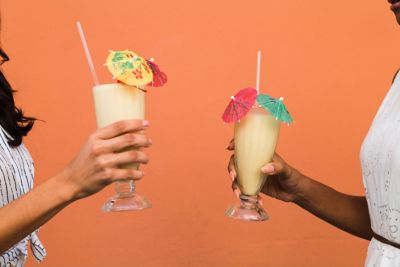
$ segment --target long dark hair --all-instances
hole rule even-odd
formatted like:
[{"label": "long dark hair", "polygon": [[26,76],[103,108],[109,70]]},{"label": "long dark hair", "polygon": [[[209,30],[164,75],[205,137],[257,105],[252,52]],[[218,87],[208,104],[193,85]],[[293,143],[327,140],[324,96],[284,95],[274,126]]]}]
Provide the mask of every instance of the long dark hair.
[{"label": "long dark hair", "polygon": [[[32,128],[36,119],[32,117],[26,117],[21,109],[16,107],[13,95],[16,91],[12,89],[10,84],[5,77],[1,70],[0,73],[0,124],[7,132],[12,137],[8,141],[9,144],[14,147],[19,146],[22,142],[23,137],[27,135]],[[0,47],[0,56],[2,57],[2,61],[0,61],[0,65],[9,59],[5,53]]]}]

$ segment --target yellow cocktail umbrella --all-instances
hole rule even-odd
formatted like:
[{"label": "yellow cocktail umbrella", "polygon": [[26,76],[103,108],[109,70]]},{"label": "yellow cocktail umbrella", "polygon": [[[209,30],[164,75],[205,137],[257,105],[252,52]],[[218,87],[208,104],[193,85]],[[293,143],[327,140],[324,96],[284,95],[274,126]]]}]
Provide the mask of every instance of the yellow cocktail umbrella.
[{"label": "yellow cocktail umbrella", "polygon": [[133,52],[128,50],[123,51],[111,51],[106,61],[106,65],[112,74],[114,79],[116,79],[128,85],[139,87],[143,87],[144,85],[148,84],[153,81],[153,74],[145,59]]}]

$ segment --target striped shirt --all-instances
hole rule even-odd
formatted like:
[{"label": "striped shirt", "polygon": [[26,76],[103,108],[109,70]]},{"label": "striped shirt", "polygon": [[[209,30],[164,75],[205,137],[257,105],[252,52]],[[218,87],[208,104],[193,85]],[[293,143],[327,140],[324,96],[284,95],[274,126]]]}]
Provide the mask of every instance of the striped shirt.
[{"label": "striped shirt", "polygon": [[[34,177],[34,164],[30,154],[23,143],[17,147],[13,147],[8,144],[8,140],[12,138],[0,125],[0,208],[15,200],[32,189]],[[46,255],[46,252],[37,235],[37,231],[35,231],[4,253],[0,255],[0,267],[4,267],[13,266],[20,267],[24,265],[28,251],[28,243],[30,240],[30,246],[34,256],[40,263]]]}]

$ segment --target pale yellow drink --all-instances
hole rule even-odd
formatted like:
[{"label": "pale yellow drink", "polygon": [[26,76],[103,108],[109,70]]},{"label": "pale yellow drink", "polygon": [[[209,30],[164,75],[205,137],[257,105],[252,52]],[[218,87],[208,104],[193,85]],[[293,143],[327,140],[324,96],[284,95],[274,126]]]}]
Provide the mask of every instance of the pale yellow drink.
[{"label": "pale yellow drink", "polygon": [[261,172],[261,168],[266,164],[272,161],[278,138],[280,126],[280,121],[263,109],[261,108],[252,108],[244,118],[242,118],[240,122],[236,122],[234,131],[235,149],[235,157],[238,176],[238,183],[242,194],[249,196],[257,196],[266,180],[266,176]]},{"label": "pale yellow drink", "polygon": [[[121,120],[132,119],[145,119],[145,92],[135,87],[126,85],[119,83],[114,83],[112,84],[108,84],[98,85],[93,88],[94,104],[98,128],[101,128]],[[138,164],[130,164],[124,167],[134,168],[138,169]]]},{"label": "pale yellow drink", "polygon": [[[143,120],[145,117],[145,93],[141,90],[135,87],[117,83],[109,84],[98,85],[93,88],[94,103],[98,128],[104,127],[120,120],[133,119],[138,119]],[[146,198],[135,193],[135,187],[133,179],[128,181],[124,181],[116,182],[116,195],[111,198],[103,205],[102,210],[108,212],[136,210],[140,210],[151,207],[150,203]],[[123,168],[129,168],[138,169],[139,165],[138,162],[121,166]],[[127,148],[120,152],[132,149],[134,148]]]},{"label": "pale yellow drink", "polygon": [[109,84],[98,85],[93,88],[93,92],[97,124],[99,128],[109,125],[120,120],[133,119],[144,119],[145,115],[145,93],[141,90],[135,87],[117,83]]}]

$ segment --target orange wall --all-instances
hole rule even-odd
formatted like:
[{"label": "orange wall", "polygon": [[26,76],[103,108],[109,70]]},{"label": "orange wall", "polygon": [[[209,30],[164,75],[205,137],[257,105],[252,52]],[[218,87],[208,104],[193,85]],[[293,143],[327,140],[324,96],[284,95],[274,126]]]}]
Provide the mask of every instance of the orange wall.
[{"label": "orange wall", "polygon": [[[147,113],[152,125],[148,132],[155,144],[149,151],[151,163],[145,167],[146,178],[138,184],[139,192],[148,196],[154,205],[153,209],[138,213],[103,214],[99,209],[104,200],[112,194],[112,187],[95,196],[72,205],[42,228],[41,235],[49,254],[42,266],[97,266],[165,266],[250,266],[297,267],[362,266],[368,243],[333,228],[294,206],[264,197],[265,206],[272,219],[266,223],[245,223],[224,218],[224,209],[236,201],[231,191],[226,166],[229,153],[223,150],[232,136],[232,125],[223,125],[220,116],[231,95],[243,87],[254,85],[257,48],[263,50],[262,91],[277,96],[283,96],[296,122],[292,127],[283,127],[278,150],[288,161],[305,173],[344,192],[358,195],[363,192],[358,154],[362,140],[399,64],[398,46],[400,41],[398,27],[386,1],[320,1],[302,0],[274,1],[185,1],[181,0],[129,1],[60,0],[20,1],[7,0],[2,2],[3,30],[3,45],[13,60],[5,65],[5,71],[18,92],[17,101],[28,113],[47,121],[38,123],[26,142],[36,161],[37,184],[42,182],[65,166],[95,127],[91,90],[92,83],[74,22],[81,19],[102,82],[110,82],[110,76],[102,65],[109,49],[132,49],[147,57],[153,56],[168,74],[170,79],[167,87],[153,90],[147,96]],[[27,266],[35,266],[31,255]]]}]

